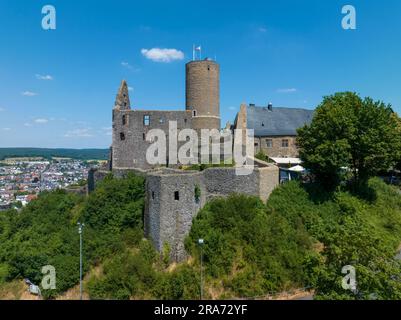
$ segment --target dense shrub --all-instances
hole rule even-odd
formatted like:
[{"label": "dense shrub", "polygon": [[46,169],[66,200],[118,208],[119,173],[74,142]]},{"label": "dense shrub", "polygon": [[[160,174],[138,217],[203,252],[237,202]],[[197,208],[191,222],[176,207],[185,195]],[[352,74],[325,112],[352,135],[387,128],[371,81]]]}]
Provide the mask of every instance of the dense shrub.
[{"label": "dense shrub", "polygon": [[109,254],[123,251],[127,244],[138,243],[143,234],[142,227],[144,180],[134,176],[130,176],[125,179],[114,179],[110,177],[100,184],[96,191],[88,199],[60,190],[49,193],[42,193],[38,199],[32,202],[19,213],[15,211],[8,211],[0,214],[0,281],[28,278],[36,284],[40,284],[43,277],[41,270],[43,266],[50,265],[55,266],[57,278],[56,290],[41,290],[44,298],[52,298],[77,284],[79,280],[79,237],[76,224],[78,220],[85,223],[84,234],[84,272],[88,271],[90,266],[98,263]]},{"label": "dense shrub", "polygon": [[[400,263],[393,258],[401,241],[401,196],[397,190],[376,178],[369,181],[368,187],[374,196],[369,198],[343,190],[331,193],[326,192],[315,185],[303,185],[299,182],[292,181],[281,186],[274,191],[266,205],[262,204],[257,198],[238,195],[225,199],[215,199],[202,209],[194,221],[191,232],[186,241],[186,246],[195,258],[200,256],[200,249],[196,244],[199,238],[205,238],[204,253],[205,267],[209,282],[222,278],[225,288],[232,291],[235,296],[259,296],[268,292],[300,287],[310,286],[315,287],[318,299],[357,299],[375,297],[385,299],[396,299],[401,295],[400,276]],[[358,292],[355,294],[342,288],[341,283],[343,276],[341,269],[347,265],[355,266],[357,274]]]},{"label": "dense shrub", "polygon": [[233,279],[225,281],[226,287],[232,289],[236,295],[258,295],[264,292],[281,290],[288,287],[301,286],[307,283],[308,277],[304,269],[304,261],[315,255],[312,249],[313,240],[307,233],[302,223],[298,223],[269,210],[258,198],[241,195],[234,195],[226,199],[218,199],[214,200],[201,210],[194,222],[190,235],[186,242],[187,247],[195,256],[199,257],[199,249],[195,244],[198,238],[205,238],[204,253],[204,259],[206,266],[206,272],[211,278],[226,277]]},{"label": "dense shrub", "polygon": [[[123,179],[107,178],[87,199],[61,191],[44,193],[20,212],[11,210],[0,213],[0,284],[26,277],[39,285],[42,278],[41,267],[50,264],[57,268],[57,290],[43,290],[44,298],[53,298],[77,284],[79,280],[79,238],[76,221],[84,222],[84,272],[97,267],[87,284],[86,289],[92,299],[198,299],[200,295],[200,248],[197,243],[199,238],[206,239],[203,247],[205,296],[212,297],[252,297],[293,288],[311,286],[316,288],[316,299],[401,299],[400,263],[393,258],[401,241],[401,196],[398,190],[375,178],[370,180],[366,190],[359,194],[342,189],[329,193],[312,184],[306,185],[293,181],[276,188],[266,204],[256,197],[233,195],[225,199],[214,199],[203,208],[194,220],[191,231],[186,240],[186,248],[193,258],[181,264],[169,265],[170,248],[166,246],[161,254],[155,251],[150,241],[143,240],[144,179],[134,176]],[[355,294],[341,287],[342,276],[341,270],[346,264],[356,267],[358,290]]]}]

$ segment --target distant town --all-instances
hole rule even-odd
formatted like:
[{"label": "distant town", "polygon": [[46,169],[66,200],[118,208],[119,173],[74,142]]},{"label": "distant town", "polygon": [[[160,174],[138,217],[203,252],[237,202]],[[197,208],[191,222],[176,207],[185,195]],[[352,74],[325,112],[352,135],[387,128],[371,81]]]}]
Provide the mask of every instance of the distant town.
[{"label": "distant town", "polygon": [[19,158],[7,158],[0,161],[0,211],[12,208],[20,208],[26,205],[37,197],[40,192],[58,189],[67,189],[79,191],[85,191],[88,172],[90,168],[99,166],[102,162],[101,160],[82,160],[67,158],[54,158],[48,159],[40,157],[26,158],[23,157]]}]

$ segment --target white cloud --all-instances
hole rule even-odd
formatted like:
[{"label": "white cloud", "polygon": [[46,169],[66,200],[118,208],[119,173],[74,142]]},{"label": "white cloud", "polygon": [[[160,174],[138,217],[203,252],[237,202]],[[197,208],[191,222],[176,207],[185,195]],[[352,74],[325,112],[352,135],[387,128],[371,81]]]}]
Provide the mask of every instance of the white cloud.
[{"label": "white cloud", "polygon": [[50,75],[44,75],[36,74],[36,78],[39,80],[44,80],[49,81],[53,80],[53,77]]},{"label": "white cloud", "polygon": [[129,86],[128,89],[129,91],[133,91],[134,89],[134,88]]},{"label": "white cloud", "polygon": [[47,119],[41,118],[37,118],[39,119],[35,119],[34,122],[38,124],[45,124],[49,122],[49,120]]},{"label": "white cloud", "polygon": [[12,129],[7,127],[6,128],[2,128],[3,131],[9,131]]},{"label": "white cloud", "polygon": [[268,32],[267,31],[267,28],[263,27],[260,27],[258,28],[259,32],[264,33]]},{"label": "white cloud", "polygon": [[30,91],[27,91],[20,93],[24,96],[30,97],[37,96],[38,94],[34,92]]},{"label": "white cloud", "polygon": [[229,107],[229,110],[233,111],[236,110],[236,107]]},{"label": "white cloud", "polygon": [[184,58],[184,54],[182,51],[175,49],[169,49],[154,48],[150,49],[142,49],[141,51],[142,55],[151,60],[155,62],[163,62],[167,63],[171,62],[175,60],[183,60]]},{"label": "white cloud", "polygon": [[93,134],[90,133],[90,128],[84,128],[82,129],[75,129],[67,132],[64,136],[64,137],[71,138],[90,137],[93,137]]},{"label": "white cloud", "polygon": [[111,136],[112,134],[112,127],[103,127],[102,130],[104,135]]},{"label": "white cloud", "polygon": [[74,121],[76,122],[72,122],[72,124],[80,126],[86,126],[91,125],[86,121]]},{"label": "white cloud", "polygon": [[297,92],[297,89],[295,88],[285,88],[281,89],[278,89],[277,92],[280,93],[293,93]]},{"label": "white cloud", "polygon": [[125,61],[123,61],[122,63],[121,61],[121,66],[125,68],[134,72],[139,72],[140,70],[140,69],[133,66],[129,63]]},{"label": "white cloud", "polygon": [[4,112],[5,110],[5,108],[0,107],[0,112]]},{"label": "white cloud", "polygon": [[123,61],[122,63],[121,61],[121,65],[126,68],[131,69],[132,69],[132,66],[127,62]]},{"label": "white cloud", "polygon": [[33,125],[30,123],[24,123],[24,126],[26,127],[30,127]]}]

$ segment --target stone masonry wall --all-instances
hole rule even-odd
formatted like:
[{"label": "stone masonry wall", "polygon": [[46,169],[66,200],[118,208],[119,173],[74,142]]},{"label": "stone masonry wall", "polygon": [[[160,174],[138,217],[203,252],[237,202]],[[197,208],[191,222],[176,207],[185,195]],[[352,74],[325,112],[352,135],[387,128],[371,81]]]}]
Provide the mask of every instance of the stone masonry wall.
[{"label": "stone masonry wall", "polygon": [[197,60],[186,63],[186,109],[192,111],[196,111],[196,117],[193,124],[193,129],[220,129],[220,79],[220,67],[216,62],[207,60]]},{"label": "stone masonry wall", "polygon": [[209,168],[203,172],[203,178],[206,189],[209,197],[220,196],[225,196],[229,195],[233,193],[241,193],[249,195],[258,195],[259,193],[258,186],[259,188],[259,171],[255,170],[249,175],[242,176],[236,175],[235,168]]},{"label": "stone masonry wall", "polygon": [[[264,202],[279,182],[278,175],[279,169],[275,166],[266,164],[262,167],[256,167],[250,175],[240,176],[235,175],[235,168],[209,168],[202,172],[170,170],[166,169],[159,172],[155,171],[147,176],[147,209],[145,213],[145,235],[151,239],[158,250],[162,250],[164,244],[168,243],[171,249],[171,256],[173,260],[178,261],[185,259],[187,254],[184,247],[184,240],[190,231],[193,219],[201,208],[210,200],[217,197],[224,197],[236,193],[259,196]],[[197,185],[201,190],[201,196],[198,202],[195,198],[195,189]],[[179,199],[174,196],[178,191]]]},{"label": "stone masonry wall", "polygon": [[[172,173],[166,172],[149,174],[147,181],[147,206],[148,210],[145,213],[145,235],[151,239],[157,250],[161,251],[164,245],[168,244],[171,250],[171,258],[175,261],[180,261],[185,259],[187,255],[184,246],[184,241],[191,228],[193,218],[206,202],[206,193],[202,181],[202,174],[199,172]],[[195,188],[197,185],[201,190],[201,196],[198,201],[195,197]]]},{"label": "stone masonry wall", "polygon": [[[209,168],[202,172],[194,171],[175,170],[166,168],[149,171],[126,169],[113,169],[113,175],[117,177],[124,177],[129,171],[142,175],[146,175],[146,195],[144,219],[145,236],[151,240],[157,250],[161,251],[164,245],[168,244],[171,250],[171,258],[175,261],[183,261],[187,256],[184,246],[184,240],[190,231],[193,219],[208,201],[216,197],[224,197],[236,193],[258,196],[265,202],[273,190],[279,183],[279,170],[277,166],[258,162],[251,175],[237,176],[234,168]],[[108,171],[96,171],[93,175],[95,181],[92,185],[105,177]],[[200,198],[196,200],[195,191],[196,187],[200,187]]]},{"label": "stone masonry wall", "polygon": [[[149,169],[153,167],[146,162],[146,151],[152,142],[145,140],[147,133],[152,129],[160,129],[164,131],[168,142],[169,126],[169,121],[176,121],[178,130],[192,127],[192,117],[190,111],[151,111],[129,110],[115,110],[113,112],[113,146],[112,150],[113,168],[134,168]],[[144,119],[145,115],[149,117],[149,125],[145,125]],[[126,120],[124,125],[123,116]],[[123,134],[125,139],[121,140]]]},{"label": "stone masonry wall", "polygon": [[[299,157],[299,151],[296,144],[296,137],[292,136],[278,136],[270,137],[255,137],[255,154],[261,151],[268,156],[273,157]],[[288,147],[282,147],[282,140],[288,140]],[[268,147],[267,140],[272,140],[272,147]]]}]

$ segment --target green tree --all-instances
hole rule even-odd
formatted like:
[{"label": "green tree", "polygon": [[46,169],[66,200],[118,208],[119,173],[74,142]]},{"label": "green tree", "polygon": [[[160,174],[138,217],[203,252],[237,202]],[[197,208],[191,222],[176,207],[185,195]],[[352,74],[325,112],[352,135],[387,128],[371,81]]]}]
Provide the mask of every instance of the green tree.
[{"label": "green tree", "polygon": [[300,157],[318,180],[328,187],[335,187],[340,181],[345,168],[350,168],[356,186],[367,183],[369,178],[382,170],[388,170],[391,166],[395,165],[400,158],[401,142],[401,134],[399,118],[393,111],[390,106],[378,101],[374,101],[370,98],[361,99],[356,93],[346,92],[326,97],[316,110],[312,123],[299,129],[297,141],[300,148]]}]

